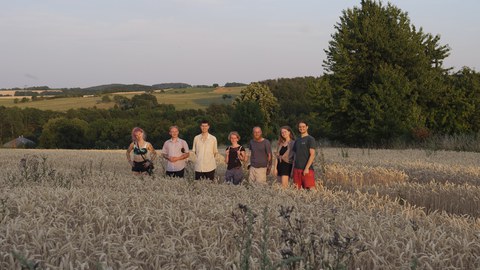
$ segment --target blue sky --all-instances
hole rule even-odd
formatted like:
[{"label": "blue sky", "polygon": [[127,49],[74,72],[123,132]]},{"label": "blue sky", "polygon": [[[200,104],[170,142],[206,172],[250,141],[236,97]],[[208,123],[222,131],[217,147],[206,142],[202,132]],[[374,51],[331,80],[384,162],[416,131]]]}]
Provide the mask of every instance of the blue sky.
[{"label": "blue sky", "polygon": [[[0,52],[0,88],[46,85],[53,87],[82,87],[112,83],[130,83],[151,84],[165,82],[185,82],[195,84],[206,84],[232,82],[248,82],[281,77],[318,76],[323,73],[322,61],[335,24],[344,9],[359,5],[360,1],[340,0],[332,1],[316,0],[137,0],[18,0],[2,2],[0,10],[0,36],[2,41]],[[480,66],[480,16],[476,14],[480,7],[480,1],[466,0],[459,1],[449,0],[398,0],[390,1],[409,14],[413,24],[432,34],[441,34],[441,44],[449,44],[453,52],[444,64],[457,69],[465,65],[479,70]]]}]

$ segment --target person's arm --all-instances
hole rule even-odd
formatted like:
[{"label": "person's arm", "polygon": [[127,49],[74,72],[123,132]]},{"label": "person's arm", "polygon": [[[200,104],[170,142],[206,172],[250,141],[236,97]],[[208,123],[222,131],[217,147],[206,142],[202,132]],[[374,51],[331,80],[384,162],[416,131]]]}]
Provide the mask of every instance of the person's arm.
[{"label": "person's arm", "polygon": [[133,149],[134,145],[135,144],[131,143],[128,148],[126,152],[126,155],[128,163],[133,167],[134,164],[132,160],[131,159],[131,152]]},{"label": "person's arm", "polygon": [[296,144],[294,141],[292,148],[292,155],[291,153],[293,167],[291,171],[290,177],[293,178],[294,176],[295,165],[296,155]]},{"label": "person's arm", "polygon": [[192,151],[195,155],[197,154],[196,151],[197,136],[195,137],[194,138],[192,148],[191,152]]},{"label": "person's arm", "polygon": [[315,143],[314,139],[310,137],[309,142],[308,140],[309,152],[309,158],[306,165],[304,169],[303,175],[307,175],[309,172],[310,168],[313,163],[315,156]]},{"label": "person's arm", "polygon": [[248,146],[249,152],[246,151],[245,154],[245,161],[248,162],[249,158],[250,160],[251,150],[251,143],[249,142]]},{"label": "person's arm", "polygon": [[229,157],[230,147],[228,147],[225,152],[225,163],[228,164]]},{"label": "person's arm", "polygon": [[293,164],[294,160],[294,151],[295,141],[292,140],[289,144],[288,153],[289,151],[288,156],[288,162]]},{"label": "person's arm", "polygon": [[184,153],[180,156],[174,159],[176,159],[176,161],[179,160],[183,160],[189,158],[189,152],[185,152],[187,153]]},{"label": "person's arm", "polygon": [[247,155],[245,150],[241,145],[240,147],[238,155],[239,153],[239,159],[242,161],[246,162],[247,160]]},{"label": "person's arm", "polygon": [[287,146],[287,150],[281,157],[282,160],[287,163],[291,163],[293,158],[292,154],[292,150],[293,146],[292,141],[290,141]]},{"label": "person's arm", "polygon": [[168,153],[167,140],[163,145],[161,155],[162,153],[162,157],[169,161],[170,161],[170,156],[169,158]]},{"label": "person's arm", "polygon": [[182,161],[184,159],[188,159],[190,155],[189,149],[188,147],[188,143],[187,145],[186,141],[184,141],[184,152],[182,156],[181,157]]},{"label": "person's arm", "polygon": [[152,144],[150,143],[148,143],[147,150],[151,152],[151,162],[153,162],[157,157],[157,153],[155,149],[154,149]]},{"label": "person's arm", "polygon": [[271,172],[272,164],[272,155],[270,152],[268,155],[267,173],[268,176]]},{"label": "person's arm", "polygon": [[182,155],[175,157],[170,157],[169,161],[174,162],[186,159],[190,156],[189,155],[188,145],[185,143],[183,146],[183,147],[185,150],[185,151]]},{"label": "person's arm", "polygon": [[272,163],[274,164],[272,164],[273,168],[273,172],[272,172],[274,176],[278,176],[277,165],[279,161],[279,159],[278,158],[274,158]]},{"label": "person's arm", "polygon": [[276,159],[280,158],[280,154],[279,153],[281,148],[280,144],[277,144],[277,147],[275,152],[273,152],[273,155],[275,158]]},{"label": "person's arm", "polygon": [[310,148],[309,151],[309,158],[305,167],[303,174],[306,175],[309,173],[310,167],[313,163],[315,156],[315,150],[314,148]]},{"label": "person's arm", "polygon": [[267,152],[267,175],[269,175],[271,171],[272,161],[272,154],[271,145],[269,141],[268,140],[266,144],[267,150],[266,148]]},{"label": "person's arm", "polygon": [[213,144],[213,151],[214,157],[217,157],[218,153],[218,147],[216,138],[215,137]]}]

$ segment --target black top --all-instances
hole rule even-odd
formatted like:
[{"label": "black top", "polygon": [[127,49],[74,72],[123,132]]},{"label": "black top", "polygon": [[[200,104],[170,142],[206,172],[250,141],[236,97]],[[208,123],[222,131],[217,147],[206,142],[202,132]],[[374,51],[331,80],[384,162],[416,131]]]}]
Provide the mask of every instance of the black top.
[{"label": "black top", "polygon": [[135,155],[144,155],[148,153],[147,145],[146,141],[144,147],[140,148],[137,141],[135,144],[134,142],[134,147],[133,151]]},{"label": "black top", "polygon": [[239,146],[235,148],[233,147],[228,147],[227,150],[229,153],[227,168],[229,170],[234,168],[238,168],[242,166],[241,162],[238,156],[238,152],[241,151],[245,152],[245,149],[241,146]]},{"label": "black top", "polygon": [[284,155],[287,150],[288,150],[288,146],[282,146],[279,152],[280,157],[281,156]]}]

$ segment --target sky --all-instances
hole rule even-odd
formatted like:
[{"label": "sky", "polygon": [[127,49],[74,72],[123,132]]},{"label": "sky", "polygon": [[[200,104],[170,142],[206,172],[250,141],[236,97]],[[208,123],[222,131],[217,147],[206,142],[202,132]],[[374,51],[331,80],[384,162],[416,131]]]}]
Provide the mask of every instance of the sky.
[{"label": "sky", "polygon": [[[359,0],[136,0],[0,0],[0,88],[33,86],[68,87],[84,87],[113,83],[135,83],[149,85],[168,82],[183,82],[197,85],[232,82],[246,83],[268,79],[302,76],[320,76],[324,70],[322,66],[329,40],[343,10],[361,4]],[[465,65],[480,71],[480,17],[477,13],[480,8],[480,0],[392,0],[391,2],[408,13],[413,24],[429,33],[441,35],[441,43],[449,45],[452,50],[444,64],[457,70]]]}]

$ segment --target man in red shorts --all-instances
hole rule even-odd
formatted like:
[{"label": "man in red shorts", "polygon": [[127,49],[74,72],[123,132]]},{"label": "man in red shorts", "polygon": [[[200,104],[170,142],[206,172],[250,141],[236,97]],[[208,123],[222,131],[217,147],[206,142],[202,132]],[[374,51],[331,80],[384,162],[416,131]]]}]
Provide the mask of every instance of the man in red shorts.
[{"label": "man in red shorts", "polygon": [[300,134],[300,138],[296,139],[293,148],[294,157],[293,176],[294,182],[298,189],[304,188],[305,189],[315,189],[315,183],[314,174],[313,163],[315,156],[316,142],[314,138],[308,134],[308,124],[304,121],[300,121],[298,124],[298,129]]}]

